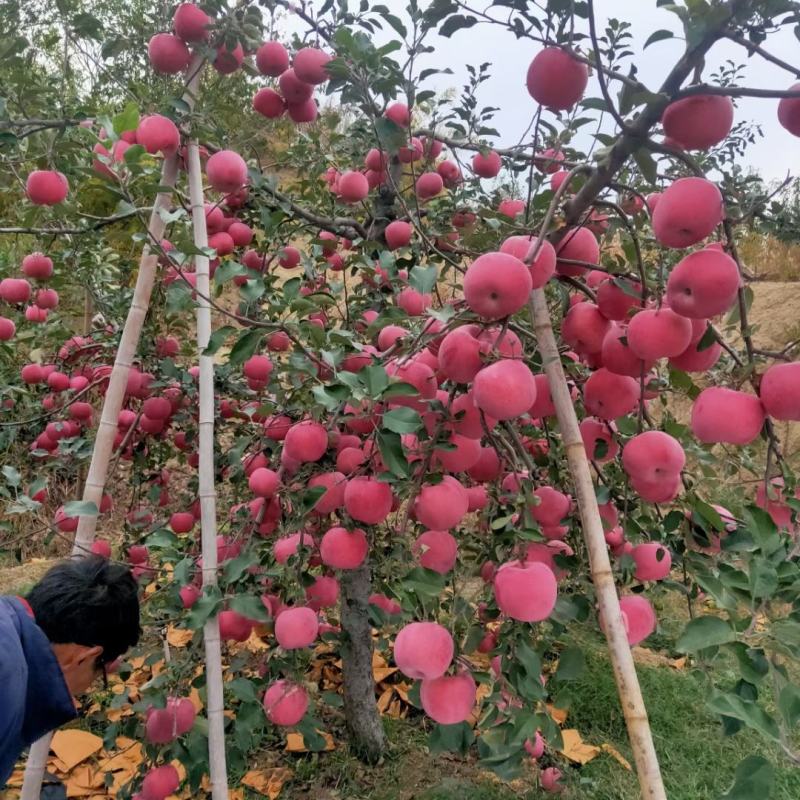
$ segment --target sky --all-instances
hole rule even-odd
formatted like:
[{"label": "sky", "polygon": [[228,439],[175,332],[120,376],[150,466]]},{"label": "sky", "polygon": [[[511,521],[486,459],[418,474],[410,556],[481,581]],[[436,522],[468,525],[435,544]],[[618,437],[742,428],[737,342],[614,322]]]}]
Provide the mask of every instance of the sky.
[{"label": "sky", "polygon": [[[528,65],[541,47],[528,40],[516,40],[511,32],[492,25],[478,25],[457,32],[449,39],[436,35],[432,41],[436,51],[420,60],[420,70],[426,66],[451,67],[454,75],[434,76],[424,86],[441,91],[451,88],[459,90],[467,80],[466,63],[491,62],[492,79],[483,84],[479,96],[479,105],[499,106],[493,125],[501,136],[491,142],[498,146],[509,146],[517,143],[527,127],[536,108],[525,87],[525,77]],[[675,14],[656,7],[656,0],[595,0],[598,31],[603,30],[607,19],[615,17],[630,23],[639,79],[655,91],[683,50],[683,41],[678,38],[656,42],[643,51],[642,47],[648,36],[657,29],[671,29],[679,36],[683,34],[681,22]],[[777,120],[777,100],[742,98],[737,101],[735,120],[759,121],[765,136],[749,148],[742,162],[742,166],[755,168],[767,181],[783,179],[789,170],[797,173],[800,160],[800,140],[781,127]],[[715,44],[707,58],[704,74],[706,78],[729,59],[747,66],[739,85],[764,88],[789,88],[795,81],[791,74],[755,55],[749,59],[745,48],[725,39]],[[784,60],[800,64],[800,42],[794,35],[790,25],[764,42],[763,47]],[[383,0],[391,11],[401,17],[408,0]],[[601,97],[599,87],[594,76],[587,89],[586,97]],[[489,5],[488,0],[475,0],[469,4],[482,9]],[[588,140],[578,138],[575,145],[587,146]],[[588,24],[581,22],[588,34]]]},{"label": "sky", "polygon": [[[540,47],[527,40],[517,41],[510,33],[494,26],[479,25],[458,32],[450,39],[437,36],[435,60],[439,64],[448,64],[457,74],[444,77],[450,86],[460,86],[467,78],[463,55],[468,54],[472,64],[492,61],[493,77],[483,85],[481,97],[484,103],[501,107],[495,120],[503,144],[515,144],[525,130],[536,107],[524,85],[528,64]],[[639,71],[638,78],[655,91],[683,50],[684,42],[677,38],[656,42],[643,51],[642,46],[652,32],[659,29],[671,29],[679,36],[683,33],[680,19],[671,12],[657,8],[655,0],[595,0],[598,31],[604,28],[606,19],[615,17],[630,23],[633,36],[634,61]],[[742,98],[736,101],[735,120],[759,121],[765,136],[747,150],[742,166],[752,166],[768,180],[782,179],[790,169],[796,173],[800,164],[800,140],[781,127],[777,119],[777,99]],[[748,58],[746,50],[735,43],[725,40],[717,43],[707,57],[704,75],[709,78],[717,68],[729,59],[745,65],[744,77],[738,85],[765,88],[788,88],[795,82],[792,75],[758,56]],[[767,39],[764,48],[787,61],[800,64],[800,43],[789,26]],[[586,97],[601,97],[599,86],[594,75],[587,89]],[[404,5],[394,0],[396,6]]]}]

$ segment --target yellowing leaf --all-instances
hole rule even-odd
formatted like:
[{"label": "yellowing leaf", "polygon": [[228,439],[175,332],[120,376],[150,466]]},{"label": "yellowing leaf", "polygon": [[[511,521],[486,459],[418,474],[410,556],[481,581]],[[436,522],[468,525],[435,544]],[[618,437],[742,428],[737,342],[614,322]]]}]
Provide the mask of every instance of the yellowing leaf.
[{"label": "yellowing leaf", "polygon": [[122,718],[133,715],[133,711],[129,706],[116,709],[110,709],[106,712],[106,716],[109,722],[119,722]]},{"label": "yellowing leaf", "polygon": [[19,788],[22,786],[24,777],[24,769],[16,769],[11,775],[8,779],[7,786],[13,788]]},{"label": "yellowing leaf", "polygon": [[379,713],[384,714],[388,708],[394,692],[392,686],[383,691],[377,701],[377,706]]},{"label": "yellowing leaf", "polygon": [[65,774],[69,772],[69,770],[66,765],[61,760],[54,756],[48,761],[48,764],[55,772]]},{"label": "yellowing leaf", "polygon": [[100,751],[103,746],[103,739],[88,732],[74,729],[58,730],[54,735],[51,744],[51,748],[54,753],[64,764],[66,771],[70,771],[76,766]]},{"label": "yellowing leaf", "polygon": [[581,735],[576,729],[566,729],[562,731],[563,747],[560,752],[570,760],[576,763],[585,764],[597,757],[601,753],[601,748],[583,742]]},{"label": "yellowing leaf", "polygon": [[387,663],[384,657],[377,650],[373,650],[372,657],[372,663],[373,669],[378,668],[383,668],[387,666]]},{"label": "yellowing leaf", "polygon": [[201,712],[203,708],[203,702],[199,694],[198,690],[194,687],[192,687],[189,694],[189,698],[194,706],[196,712]]},{"label": "yellowing leaf", "polygon": [[[262,639],[257,630],[260,626],[257,626],[252,630],[248,640],[244,643],[244,647],[251,652],[261,652],[269,649],[269,645]],[[266,629],[261,635],[267,635]]]},{"label": "yellowing leaf", "polygon": [[380,683],[393,674],[397,672],[397,668],[387,667],[373,667],[373,678],[376,683]]},{"label": "yellowing leaf", "polygon": [[[308,752],[302,734],[298,733],[289,733],[287,736],[287,741],[285,749],[288,752]],[[324,750],[330,751],[335,749],[335,744],[332,736],[329,732],[317,731],[325,740],[326,744]]]},{"label": "yellowing leaf", "polygon": [[610,755],[622,765],[626,770],[631,771],[632,769],[631,764],[620,754],[618,750],[608,743],[605,743],[600,746],[602,750]]},{"label": "yellowing leaf", "polygon": [[94,769],[88,765],[82,764],[75,767],[71,773],[64,781],[67,797],[85,797],[96,794],[98,790],[103,788],[104,784],[104,777],[102,772]]},{"label": "yellowing leaf", "polygon": [[186,629],[179,629],[169,625],[167,632],[166,638],[169,645],[173,647],[180,648],[187,646],[192,640],[194,633],[193,631]]},{"label": "yellowing leaf", "polygon": [[246,773],[241,781],[242,785],[248,787],[272,800],[276,800],[280,794],[284,783],[290,779],[293,773],[290,769],[283,767],[278,767],[268,770],[252,770]]},{"label": "yellowing leaf", "polygon": [[559,709],[552,705],[548,704],[547,703],[546,707],[550,715],[555,722],[560,725],[563,725],[566,720],[568,715],[568,711],[563,709]]},{"label": "yellowing leaf", "polygon": [[136,771],[143,760],[143,749],[141,743],[135,741],[124,737],[118,737],[115,743],[117,748],[117,752],[109,753],[107,757],[99,761],[98,768],[104,772],[113,772],[124,771],[132,773]]}]

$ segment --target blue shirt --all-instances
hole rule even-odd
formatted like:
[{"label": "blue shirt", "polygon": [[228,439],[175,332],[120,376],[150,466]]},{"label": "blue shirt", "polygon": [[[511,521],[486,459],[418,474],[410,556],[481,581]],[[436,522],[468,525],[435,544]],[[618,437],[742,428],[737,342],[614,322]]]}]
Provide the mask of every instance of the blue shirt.
[{"label": "blue shirt", "polygon": [[47,637],[20,600],[12,597],[0,596],[0,789],[4,786],[23,750],[43,735],[76,717],[75,707],[60,667]]}]

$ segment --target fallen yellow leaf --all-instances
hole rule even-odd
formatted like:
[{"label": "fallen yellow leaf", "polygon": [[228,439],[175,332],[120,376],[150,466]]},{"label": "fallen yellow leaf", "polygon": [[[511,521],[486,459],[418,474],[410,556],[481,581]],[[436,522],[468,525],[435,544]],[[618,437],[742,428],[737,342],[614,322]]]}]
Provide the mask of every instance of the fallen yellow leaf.
[{"label": "fallen yellow leaf", "polygon": [[251,652],[257,652],[264,651],[269,649],[269,645],[265,642],[254,628],[251,632],[250,636],[244,644],[244,647]]},{"label": "fallen yellow leaf", "polygon": [[99,761],[98,768],[105,772],[127,771],[132,773],[136,771],[144,759],[142,744],[125,737],[118,737],[115,743],[117,747],[117,751],[108,755],[107,757]]},{"label": "fallen yellow leaf", "polygon": [[372,658],[372,664],[373,668],[386,667],[387,663],[385,659],[379,651],[373,649]]},{"label": "fallen yellow leaf", "polygon": [[581,735],[576,729],[566,729],[561,731],[563,742],[563,746],[560,752],[570,760],[576,763],[585,764],[597,757],[601,753],[601,748],[583,742]]},{"label": "fallen yellow leaf", "polygon": [[375,683],[380,683],[393,674],[397,672],[397,668],[387,667],[373,667],[373,678]]},{"label": "fallen yellow leaf", "polygon": [[53,752],[63,763],[66,771],[70,771],[76,766],[101,750],[103,746],[103,740],[99,737],[88,732],[75,729],[58,730],[52,738],[51,747]]},{"label": "fallen yellow leaf", "polygon": [[410,702],[408,693],[411,688],[409,684],[403,682],[396,684],[393,688],[404,702],[408,703]]},{"label": "fallen yellow leaf", "polygon": [[602,750],[610,755],[622,765],[626,770],[631,771],[632,769],[631,764],[620,754],[618,750],[608,743],[605,743],[600,746]]},{"label": "fallen yellow leaf", "polygon": [[[309,752],[305,745],[302,734],[298,733],[289,733],[287,736],[287,741],[285,749],[288,752]],[[332,736],[329,732],[317,731],[326,741],[325,751],[330,751],[335,749],[335,744]]]},{"label": "fallen yellow leaf", "polygon": [[187,646],[192,640],[194,635],[193,631],[186,629],[179,629],[169,625],[167,632],[166,638],[169,645],[173,647],[180,648]]},{"label": "fallen yellow leaf", "polygon": [[16,769],[7,780],[7,786],[13,788],[18,788],[22,786],[24,777],[24,769]]},{"label": "fallen yellow leaf", "polygon": [[245,786],[269,798],[269,800],[276,800],[280,793],[285,782],[291,778],[293,773],[290,769],[283,767],[278,767],[268,770],[252,770],[246,773],[240,782]]},{"label": "fallen yellow leaf", "polygon": [[65,786],[68,797],[82,797],[96,794],[98,790],[104,788],[104,776],[102,772],[93,768],[90,765],[82,764],[75,767],[72,772],[65,780]]},{"label": "fallen yellow leaf", "polygon": [[377,701],[377,706],[379,713],[384,714],[388,708],[394,692],[392,686],[383,691]]},{"label": "fallen yellow leaf", "polygon": [[65,774],[69,772],[68,768],[65,763],[53,755],[49,760],[48,763],[57,773],[63,773]]}]

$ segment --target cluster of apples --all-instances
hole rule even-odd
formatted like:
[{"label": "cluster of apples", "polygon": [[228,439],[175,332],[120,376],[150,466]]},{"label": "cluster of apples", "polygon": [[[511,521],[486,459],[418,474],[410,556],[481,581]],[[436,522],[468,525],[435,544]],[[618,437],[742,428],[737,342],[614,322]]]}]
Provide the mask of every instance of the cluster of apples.
[{"label": "cluster of apples", "polygon": [[[153,36],[148,43],[148,53],[151,64],[156,71],[162,74],[179,74],[189,67],[192,56],[190,46],[207,43],[213,30],[214,20],[198,6],[192,3],[183,3],[178,6],[173,17],[173,25],[174,33],[160,33]],[[241,67],[244,59],[244,52],[240,43],[230,50],[223,42],[217,48],[212,64],[219,73],[225,75],[231,74]]]},{"label": "cluster of apples", "polygon": [[[3,278],[0,282],[0,300],[13,307],[20,308],[26,321],[33,323],[42,323],[47,320],[49,311],[57,307],[59,302],[59,296],[56,290],[43,286],[34,293],[30,280],[44,283],[53,276],[53,262],[48,256],[40,252],[33,252],[24,257],[21,264],[21,272],[26,277],[12,278]],[[55,206],[63,202],[69,194],[69,184],[63,173],[53,170],[34,170],[28,176],[26,182],[26,196],[32,204],[40,206]],[[10,317],[0,316],[0,341],[8,341],[14,338],[16,331],[16,323]]]},{"label": "cluster of apples", "polygon": [[[42,323],[47,320],[49,311],[57,307],[59,302],[58,292],[54,289],[43,286],[33,291],[31,280],[44,283],[53,276],[53,264],[52,259],[40,252],[33,252],[24,257],[21,264],[21,272],[26,277],[14,278],[3,278],[0,282],[0,300],[13,307],[24,308],[24,317],[28,322]],[[14,338],[16,331],[16,324],[13,319],[0,315],[0,341],[7,341]]]},{"label": "cluster of apples", "polygon": [[[568,542],[572,498],[533,475],[513,470],[488,438],[501,422],[515,426],[524,446],[535,456],[547,445],[522,432],[556,413],[546,376],[529,369],[521,339],[504,322],[522,309],[532,289],[543,287],[555,274],[582,278],[596,292],[596,303],[576,294],[562,324],[562,337],[588,372],[575,389],[589,415],[580,424],[588,454],[601,466],[621,453],[622,466],[637,494],[646,502],[669,503],[679,494],[686,455],[677,439],[654,429],[620,441],[613,420],[636,411],[642,399],[640,382],[662,363],[690,372],[708,372],[720,356],[719,342],[701,346],[711,319],[729,310],[737,299],[740,282],[737,264],[718,243],[703,245],[723,220],[724,202],[718,186],[702,178],[684,178],[646,199],[656,241],[671,250],[700,246],[672,268],[661,303],[647,305],[636,282],[625,288],[598,267],[601,253],[597,235],[608,222],[598,214],[564,234],[556,247],[529,236],[513,236],[469,265],[463,280],[464,325],[424,320],[424,335],[418,339],[412,326],[431,304],[431,297],[397,280],[394,301],[410,318],[409,326],[386,325],[345,360],[340,369],[355,373],[379,361],[391,378],[411,385],[416,392],[379,403],[348,404],[340,421],[325,424],[312,417],[260,416],[258,399],[276,379],[275,360],[292,345],[285,331],[269,335],[266,352],[253,355],[242,367],[242,382],[255,397],[240,407],[232,398],[219,398],[220,417],[247,420],[280,447],[274,464],[262,450],[243,457],[250,498],[230,511],[259,536],[271,537],[274,562],[282,564],[305,549],[318,574],[305,591],[305,602],[290,605],[268,584],[261,600],[273,619],[275,641],[284,651],[308,648],[330,627],[324,613],[339,600],[338,571],[357,569],[368,555],[374,526],[385,523],[402,505],[392,486],[379,478],[387,469],[372,435],[386,412],[402,407],[419,412],[429,436],[444,433],[434,446],[413,434],[402,435],[404,454],[420,483],[406,510],[418,530],[410,551],[421,566],[446,576],[455,567],[459,553],[458,527],[494,502],[519,503],[522,485],[538,483],[527,511],[540,528],[543,541],[520,543],[501,565],[488,561],[479,568],[501,618],[529,624],[548,619],[567,571],[559,557],[573,555]],[[421,682],[422,708],[437,722],[450,725],[468,719],[476,703],[476,682],[462,660],[455,661],[452,633],[438,623],[418,620],[402,624],[394,643],[394,661],[405,676]],[[758,395],[721,387],[706,388],[693,404],[691,428],[700,442],[750,443],[760,432],[766,415],[778,420],[800,420],[800,362],[774,365],[761,376]],[[195,412],[193,401],[179,384],[154,390],[155,375],[134,367],[128,381],[126,406],[120,413],[115,447],[132,447],[131,426],[140,437],[172,435],[173,445],[197,466],[193,443],[182,426]],[[327,80],[330,56],[315,48],[302,48],[292,59],[280,42],[266,42],[255,54],[261,74],[277,77],[280,91],[262,87],[252,101],[256,111],[274,119],[286,111],[297,123],[315,118],[313,87]],[[26,384],[47,384],[51,409],[63,399],[67,418],[49,423],[34,443],[36,451],[56,452],[60,439],[79,434],[94,418],[91,404],[68,399],[96,380],[101,395],[111,368],[105,364],[74,363],[71,375],[53,365],[26,364],[21,375]],[[726,138],[734,118],[728,98],[696,95],[669,105],[661,121],[669,143],[685,149],[708,148]],[[582,97],[589,79],[586,65],[560,48],[547,48],[534,58],[527,73],[528,91],[537,102],[556,111],[571,109]],[[189,2],[176,10],[173,33],[157,34],[148,46],[154,69],[175,74],[188,68],[191,44],[205,41],[213,20]],[[614,504],[600,506],[608,544],[614,556],[631,555],[637,582],[659,581],[670,575],[671,553],[657,541],[634,544],[625,539]],[[458,164],[440,158],[442,142],[411,138],[398,155],[404,163],[422,161],[432,167],[417,177],[416,194],[424,201],[463,180]],[[154,155],[178,153],[181,133],[169,118],[151,114],[109,150],[95,147],[101,172],[135,142]],[[207,180],[232,213],[247,202],[248,165],[237,153],[222,149],[206,159]],[[332,191],[344,202],[358,203],[384,181],[389,155],[377,148],[366,154],[364,169],[326,175]],[[283,676],[271,682],[262,701],[267,718],[278,726],[294,726],[306,715],[310,700],[303,685]],[[195,711],[187,698],[169,698],[166,708],[148,711],[145,727],[150,742],[166,744],[191,729]],[[253,229],[216,205],[205,209],[211,245],[221,258],[253,242]],[[655,610],[641,593],[620,598],[630,644],[642,642],[656,628]],[[281,495],[304,487],[325,489],[300,530],[282,531],[286,502]],[[27,197],[39,204],[62,203],[69,189],[60,173],[36,172],[28,178]],[[141,800],[161,800],[178,787],[178,772],[168,764],[150,771],[141,788]],[[221,636],[233,642],[248,639],[255,623],[228,606],[219,615]],[[756,499],[785,528],[792,512],[778,481]],[[9,303],[26,304],[33,291],[25,278],[0,282],[0,298]],[[199,517],[198,503],[170,515],[169,526],[177,536],[191,534]],[[476,153],[471,166],[478,178],[495,178],[503,164],[498,152]],[[385,229],[390,251],[409,246],[414,232],[409,222],[397,219]],[[26,279],[47,280],[53,262],[39,253],[22,261]],[[337,235],[324,231],[318,236],[329,268],[343,269]],[[784,127],[800,134],[800,101],[782,101],[778,114]],[[220,47],[214,66],[222,73],[238,68],[245,53]],[[478,610],[487,632],[478,649],[491,653],[499,642],[486,606]],[[376,592],[369,601],[397,621],[403,611],[395,599]],[[219,536],[217,557],[221,563],[239,554],[243,542]],[[552,150],[539,154],[539,168],[558,176],[563,153]],[[148,570],[148,548],[134,544],[127,556],[142,575]],[[394,102],[385,116],[407,130],[411,111]],[[201,596],[197,581],[180,588],[183,605],[189,609]],[[264,270],[265,256],[253,248],[241,260],[253,272]],[[297,267],[302,253],[289,245],[280,251],[280,266]],[[157,344],[158,355],[176,357],[181,343],[166,336]],[[60,508],[53,521],[61,531],[74,531],[78,521]],[[147,508],[137,508],[130,524],[144,530],[154,521]],[[368,311],[355,327],[359,334],[371,330],[379,312]],[[525,207],[510,199],[498,210],[512,218]],[[543,771],[542,785],[559,788],[557,770]],[[169,505],[168,476],[161,475],[161,506]],[[544,746],[539,733],[526,748],[535,758]],[[377,270],[376,285],[391,285],[388,275]],[[98,541],[94,552],[110,555],[109,543]],[[311,321],[322,327],[329,321],[321,311]],[[645,208],[633,200],[628,213],[639,213]],[[429,479],[431,469],[444,473],[440,482]],[[466,211],[455,226],[472,224]],[[304,283],[308,293],[325,283]]]}]

